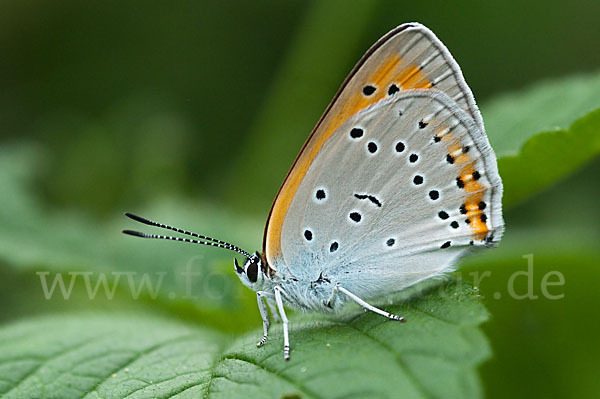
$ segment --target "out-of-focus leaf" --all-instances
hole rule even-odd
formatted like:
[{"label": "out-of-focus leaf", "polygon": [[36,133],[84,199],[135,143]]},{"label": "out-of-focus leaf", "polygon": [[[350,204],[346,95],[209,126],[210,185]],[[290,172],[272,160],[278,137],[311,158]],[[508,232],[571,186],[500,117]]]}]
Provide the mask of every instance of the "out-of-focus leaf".
[{"label": "out-of-focus leaf", "polygon": [[[74,302],[96,306],[114,301],[149,301],[155,306],[193,315],[208,324],[237,331],[256,325],[255,302],[251,293],[240,284],[233,270],[233,253],[205,246],[186,245],[165,241],[143,240],[121,234],[121,229],[157,230],[134,222],[120,214],[102,224],[79,213],[55,210],[46,210],[32,192],[30,185],[40,157],[40,152],[29,146],[6,146],[0,152],[0,181],[3,197],[3,205],[0,209],[0,258],[2,266],[13,269],[7,272],[15,278],[18,273],[29,278],[31,293],[26,299],[34,306],[47,307],[49,303]],[[262,228],[260,221],[240,215],[234,215],[207,204],[178,201],[163,201],[141,213],[145,216],[231,241],[251,251],[259,247]],[[20,289],[9,284],[7,290]],[[233,231],[223,226],[237,226]]]},{"label": "out-of-focus leaf", "polygon": [[[550,252],[544,250],[546,245],[529,244],[528,252],[507,251],[501,256],[493,256],[480,263],[470,262],[461,271],[466,277],[476,272],[482,278],[479,291],[493,318],[482,327],[491,343],[494,357],[481,368],[481,374],[487,398],[505,398],[510,391],[510,398],[525,399],[535,397],[553,398],[584,397],[593,392],[600,392],[600,382],[597,376],[597,360],[600,356],[600,349],[597,342],[600,331],[600,324],[593,314],[598,305],[597,283],[600,279],[600,256],[587,251],[578,254],[554,241],[557,249]],[[525,256],[532,256],[532,272],[528,274],[528,260]],[[530,283],[533,297],[525,298]],[[543,292],[544,281],[551,283],[545,285],[547,296]],[[510,295],[509,286],[516,295]],[[531,240],[536,238],[522,237]]]},{"label": "out-of-focus leaf", "polygon": [[510,207],[550,185],[559,181],[573,172],[600,153],[600,108],[573,123],[568,129],[542,133],[533,136],[525,143],[518,155],[504,157],[499,160],[499,168],[505,187],[503,202],[506,207]]},{"label": "out-of-focus leaf", "polygon": [[518,155],[525,143],[534,136],[543,132],[566,130],[577,120],[600,107],[600,73],[584,75],[552,80],[537,84],[528,89],[509,93],[496,97],[482,106],[482,112],[488,135],[498,158]]},{"label": "out-of-focus leaf", "polygon": [[[232,176],[230,197],[237,207],[249,209],[264,209],[265,215],[286,173],[310,131],[327,105],[322,99],[332,98],[343,77],[358,60],[354,59],[359,41],[381,1],[353,2],[337,0],[313,3],[298,30],[278,73],[274,78],[265,101],[248,135],[244,153],[237,159]],[[256,186],[264,188],[257,192]]]},{"label": "out-of-focus leaf", "polygon": [[[597,338],[600,334],[600,322],[591,314],[598,306],[597,283],[600,279],[600,203],[597,199],[600,195],[600,185],[593,183],[600,181],[600,158],[570,177],[568,185],[557,185],[511,209],[506,215],[507,230],[498,248],[464,259],[458,273],[468,281],[476,281],[484,302],[493,316],[483,327],[492,345],[494,358],[482,366],[481,373],[487,398],[512,397],[522,399],[534,397],[557,398],[589,396],[592,392],[600,392],[600,386],[595,367],[600,354]],[[530,289],[532,298],[524,298]],[[560,284],[559,272],[565,284]],[[531,270],[528,264],[531,258]]]},{"label": "out-of-focus leaf", "polygon": [[487,103],[481,108],[488,135],[499,161],[499,170],[505,186],[503,202],[505,208],[509,208],[521,201],[539,192],[544,188],[564,178],[600,153],[600,100],[597,94],[600,90],[600,73],[553,80],[537,84],[527,90],[504,94]]}]

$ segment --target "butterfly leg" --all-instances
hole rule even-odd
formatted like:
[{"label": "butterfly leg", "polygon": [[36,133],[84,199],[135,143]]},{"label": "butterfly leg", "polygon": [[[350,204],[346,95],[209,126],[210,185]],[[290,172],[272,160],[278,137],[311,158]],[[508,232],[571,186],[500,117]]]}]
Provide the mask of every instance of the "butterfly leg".
[{"label": "butterfly leg", "polygon": [[268,312],[266,307],[265,302],[266,297],[263,291],[257,291],[257,299],[259,311],[263,321],[263,328],[264,334],[261,340],[257,343],[257,347],[261,347],[266,341],[268,336],[268,332],[270,325],[270,320]]},{"label": "butterfly leg", "polygon": [[326,305],[330,308],[333,308],[339,289],[339,285],[337,284],[335,284],[333,288],[332,293]]},{"label": "butterfly leg", "polygon": [[336,284],[333,289],[333,292],[329,303],[332,304],[331,300],[334,299],[337,294],[337,291],[340,291],[365,309],[381,315],[387,318],[398,321],[403,322],[406,320],[403,317],[389,313],[371,305],[360,298],[354,294],[342,287]]},{"label": "butterfly leg", "polygon": [[288,328],[288,322],[283,305],[281,294],[282,290],[280,286],[274,286],[274,294],[276,302],[282,321],[283,326],[284,342],[284,360],[290,360],[290,350]]},{"label": "butterfly leg", "polygon": [[266,298],[267,304],[269,308],[271,315],[273,319],[273,322],[277,323],[281,322],[281,321],[276,305],[271,298]]}]

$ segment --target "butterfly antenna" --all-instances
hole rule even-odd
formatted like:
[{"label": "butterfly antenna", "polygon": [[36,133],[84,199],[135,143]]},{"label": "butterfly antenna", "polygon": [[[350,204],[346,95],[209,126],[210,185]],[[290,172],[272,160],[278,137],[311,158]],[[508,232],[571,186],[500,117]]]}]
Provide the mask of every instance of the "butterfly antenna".
[{"label": "butterfly antenna", "polygon": [[[198,238],[201,240],[190,239],[171,236],[158,235],[154,234],[149,234],[131,230],[123,230],[122,233],[130,235],[144,238],[163,239],[185,242],[213,246],[234,251],[248,257],[252,256],[249,253],[230,243],[181,229],[175,227],[152,221],[134,214],[128,212],[124,214],[130,218],[141,223],[177,232],[183,234]],[[202,241],[204,240],[210,240],[208,241]]]}]

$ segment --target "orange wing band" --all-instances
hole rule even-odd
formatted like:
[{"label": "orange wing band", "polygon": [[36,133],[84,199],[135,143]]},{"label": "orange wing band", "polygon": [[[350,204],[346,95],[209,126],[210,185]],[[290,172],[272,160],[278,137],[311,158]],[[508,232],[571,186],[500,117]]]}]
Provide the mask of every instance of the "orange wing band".
[{"label": "orange wing band", "polygon": [[[394,84],[398,90],[417,89],[426,89],[431,87],[431,83],[416,65],[400,69],[401,58],[396,55],[391,57],[366,79],[364,85],[341,104],[334,104],[322,121],[323,131],[312,134],[285,181],[276,199],[270,216],[265,245],[267,258],[273,259],[281,255],[281,232],[283,223],[288,210],[299,186],[310,166],[324,144],[343,123],[360,111],[376,103],[384,98]],[[371,94],[362,90],[365,86],[370,86],[375,89]]]},{"label": "orange wing band", "polygon": [[485,239],[489,231],[483,211],[479,205],[482,201],[487,188],[481,184],[476,176],[475,161],[466,153],[462,153],[462,145],[450,132],[441,137],[443,141],[449,143],[447,148],[450,154],[459,153],[461,154],[455,158],[455,164],[462,165],[458,178],[463,185],[466,196],[463,213],[466,211],[466,216],[470,227],[473,233],[473,239],[477,240],[481,240]]}]

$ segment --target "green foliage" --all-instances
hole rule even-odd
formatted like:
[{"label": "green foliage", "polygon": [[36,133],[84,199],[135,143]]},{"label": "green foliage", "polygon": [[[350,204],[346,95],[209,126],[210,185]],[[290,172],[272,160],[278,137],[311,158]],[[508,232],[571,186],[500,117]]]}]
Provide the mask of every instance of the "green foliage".
[{"label": "green foliage", "polygon": [[486,127],[496,153],[499,158],[517,156],[523,146],[531,137],[535,133],[566,130],[577,120],[600,107],[600,99],[597,94],[600,89],[600,74],[589,74],[562,79],[545,81],[525,90],[503,94],[487,102],[483,107],[482,111]]},{"label": "green foliage", "polygon": [[510,207],[532,195],[576,170],[600,153],[600,111],[590,112],[600,108],[600,98],[597,94],[600,90],[600,74],[595,75],[581,76],[539,84],[525,91],[503,95],[485,104],[482,110],[489,137],[499,159],[499,169],[505,185],[504,206]]},{"label": "green foliage", "polygon": [[417,301],[393,308],[412,321],[403,325],[371,314],[348,315],[338,320],[297,318],[291,331],[293,360],[289,363],[282,360],[282,338],[279,327],[275,325],[271,338],[263,348],[255,348],[260,335],[254,331],[231,342],[226,335],[192,324],[141,313],[73,313],[67,316],[44,316],[13,324],[0,330],[0,394],[5,398],[20,398],[40,395],[50,398],[117,398],[128,397],[227,398],[238,397],[269,398],[286,396],[309,398],[332,397],[395,397],[400,391],[407,397],[436,397],[448,395],[459,397],[479,396],[481,389],[473,367],[489,356],[489,347],[477,325],[488,317],[472,289],[451,285]]},{"label": "green foliage", "polygon": [[[549,185],[564,178],[600,153],[600,108],[573,123],[568,129],[542,133],[535,136],[526,142],[518,156],[510,156],[500,159],[499,167],[506,182],[505,186],[506,194],[503,200],[506,207],[512,206],[516,203],[538,192]],[[528,179],[521,179],[513,177],[524,173]]]}]

